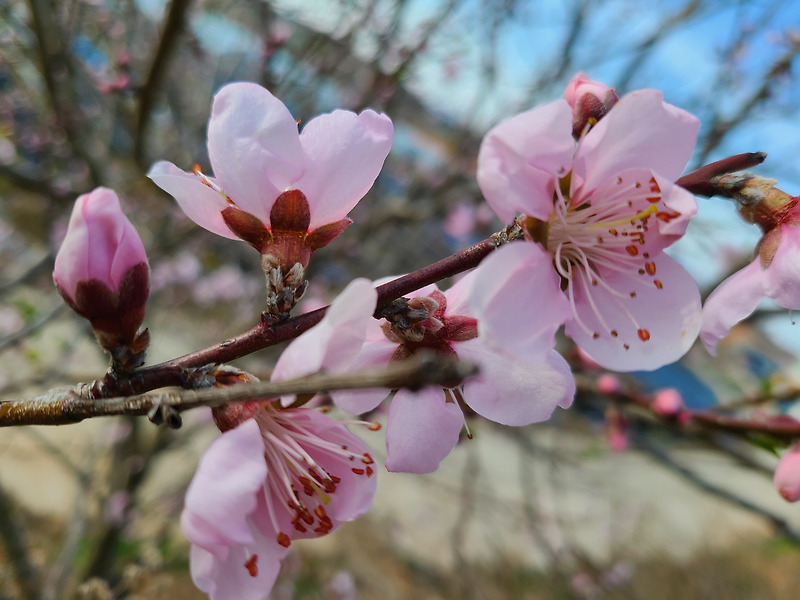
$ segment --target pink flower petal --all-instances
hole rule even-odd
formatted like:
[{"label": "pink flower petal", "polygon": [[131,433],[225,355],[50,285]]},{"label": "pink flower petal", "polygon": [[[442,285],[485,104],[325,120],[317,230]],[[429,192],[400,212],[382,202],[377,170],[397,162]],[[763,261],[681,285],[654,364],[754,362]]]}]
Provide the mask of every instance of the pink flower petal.
[{"label": "pink flower petal", "polygon": [[376,305],[377,295],[369,280],[362,278],[352,281],[332,303],[325,316],[318,324],[298,337],[283,351],[270,378],[274,381],[280,381],[318,372],[324,369],[335,371],[346,365],[356,356],[364,341],[366,329]]},{"label": "pink flower petal", "polygon": [[55,260],[54,277],[59,286],[74,300],[76,286],[79,282],[94,279],[102,281],[110,290],[117,292],[124,275],[133,267],[141,263],[147,263],[147,257],[141,240],[135,228],[123,213],[116,193],[110,189],[101,187],[79,197],[74,204],[65,238]]},{"label": "pink flower petal", "polygon": [[[579,277],[574,282],[576,311],[585,329],[576,318],[566,323],[565,332],[594,360],[603,367],[618,371],[651,370],[678,360],[692,345],[700,328],[700,296],[695,282],[685,269],[664,253],[652,259],[656,267],[656,279],[643,275],[614,274],[601,278],[613,292],[602,285],[595,286]],[[654,283],[657,278],[664,288],[660,290]]]},{"label": "pink flower petal", "polygon": [[477,269],[472,286],[472,301],[478,323],[479,333],[485,342],[526,362],[537,363],[543,361],[554,346],[556,331],[572,313],[568,303],[560,289],[560,281],[552,265],[552,257],[537,244],[525,242],[513,242],[500,248],[484,259]]},{"label": "pink flower petal", "polygon": [[575,143],[572,137],[572,110],[566,101],[560,100],[517,115],[501,123],[489,131],[482,141],[478,156],[477,177],[480,188],[491,207],[502,221],[509,224],[518,212],[547,221],[552,211],[553,194],[556,177],[565,176],[571,167]]},{"label": "pink flower petal", "polygon": [[[374,410],[388,395],[390,390],[383,388],[375,389],[353,390],[343,390],[331,392],[331,396],[337,407],[351,414],[358,415]],[[347,372],[353,372],[374,367],[386,367],[390,362],[392,356],[397,349],[398,345],[391,342],[384,336],[376,320],[375,325],[380,332],[382,339],[375,340],[364,344],[357,357],[347,365]]]},{"label": "pink flower petal", "polygon": [[226,85],[215,95],[208,130],[208,152],[215,176],[224,190],[240,208],[254,215],[268,225],[270,210],[279,193],[290,187],[303,175],[306,165],[298,134],[297,123],[283,103],[262,87],[253,83],[238,82]]},{"label": "pink flower petal", "polygon": [[147,175],[157,185],[169,194],[174,197],[185,214],[196,223],[211,232],[230,239],[239,239],[226,225],[221,215],[221,211],[228,207],[228,203],[224,197],[204,184],[198,176],[181,170],[173,164],[165,161],[161,161],[153,165]]},{"label": "pink flower petal", "polygon": [[186,535],[193,543],[202,546],[221,559],[225,558],[218,545],[221,540],[227,540],[228,545],[247,545],[253,543],[253,537],[246,517],[255,510],[257,503],[256,495],[260,492],[267,475],[263,443],[257,422],[249,420],[241,425],[224,433],[212,443],[201,459],[194,477],[187,491],[184,509],[181,520]]},{"label": "pink flower petal", "polygon": [[[235,547],[225,559],[220,559],[197,545],[191,545],[190,565],[192,580],[200,590],[207,593],[211,600],[265,600],[277,577],[280,567],[280,562],[289,549],[281,546],[255,531],[254,540],[246,547]],[[250,574],[245,565],[246,561],[253,555],[257,555],[256,563],[257,573],[255,577]]]},{"label": "pink flower petal", "polygon": [[308,168],[304,176],[292,185],[306,194],[311,211],[310,230],[343,219],[372,186],[380,171],[393,142],[393,128],[390,118],[367,109],[358,115],[348,111],[337,110],[329,114],[321,115],[309,121],[302,131],[300,141]]},{"label": "pink flower petal", "polygon": [[766,296],[764,285],[766,276],[758,257],[752,263],[726,279],[708,297],[703,308],[700,338],[710,354],[715,355],[717,343],[727,335],[733,326],[751,314]]},{"label": "pink flower petal", "polygon": [[388,471],[399,472],[428,473],[436,470],[441,460],[449,454],[458,441],[459,435],[464,423],[463,413],[455,403],[446,402],[444,390],[437,387],[427,387],[415,393],[405,389],[399,390],[391,401],[387,423],[386,437],[387,453],[386,467]]},{"label": "pink flower petal", "polygon": [[796,444],[792,449],[781,458],[774,474],[774,483],[775,487],[783,498],[789,502],[795,502],[800,500],[800,444]]},{"label": "pink flower petal", "polygon": [[575,156],[575,166],[573,176],[573,187],[582,186],[592,190],[624,169],[637,168],[649,169],[672,182],[681,175],[693,151],[700,122],[691,114],[663,101],[663,94],[656,90],[638,90],[623,97],[613,108],[579,143]]},{"label": "pink flower petal", "polygon": [[480,370],[478,375],[464,382],[464,400],[474,410],[483,417],[505,425],[521,426],[549,419],[556,407],[569,408],[575,395],[575,383],[569,365],[557,352],[551,351],[544,362],[533,364],[516,360],[487,348],[479,338],[458,344],[457,352],[460,359],[478,364]]},{"label": "pink flower petal", "polygon": [[800,308],[800,227],[789,225],[780,225],[780,241],[776,252],[764,274],[764,285],[766,294],[776,302],[781,307],[794,310]]}]

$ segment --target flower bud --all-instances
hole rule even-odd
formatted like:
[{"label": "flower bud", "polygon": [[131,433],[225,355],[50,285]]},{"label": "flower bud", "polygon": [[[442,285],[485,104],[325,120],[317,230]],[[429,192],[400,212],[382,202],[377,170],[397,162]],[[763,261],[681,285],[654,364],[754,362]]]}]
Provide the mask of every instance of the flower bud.
[{"label": "flower bud", "polygon": [[603,84],[589,79],[580,71],[570,82],[565,89],[563,96],[569,104],[573,111],[573,137],[579,138],[603,117],[619,99],[614,90]]},{"label": "flower bud", "polygon": [[[80,315],[89,320],[101,345],[113,355],[119,348],[134,346],[138,330],[144,319],[145,303],[149,293],[149,268],[144,248],[136,230],[122,212],[116,192],[107,188],[97,188],[89,194],[81,195],[75,203],[65,238],[55,260],[54,278],[57,289],[69,306]],[[136,352],[145,350],[137,347]]]},{"label": "flower bud", "polygon": [[684,408],[684,404],[680,392],[673,388],[664,388],[655,393],[652,406],[654,411],[659,414],[666,417],[673,417],[679,415]]},{"label": "flower bud", "polygon": [[800,443],[798,443],[786,454],[782,457],[774,474],[774,484],[777,490],[784,499],[790,502],[795,502],[800,500]]}]

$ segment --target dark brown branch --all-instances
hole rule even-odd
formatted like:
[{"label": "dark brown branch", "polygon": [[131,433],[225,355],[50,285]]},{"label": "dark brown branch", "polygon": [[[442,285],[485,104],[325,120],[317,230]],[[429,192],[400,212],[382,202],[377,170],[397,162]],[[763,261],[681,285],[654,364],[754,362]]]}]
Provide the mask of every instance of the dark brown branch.
[{"label": "dark brown branch", "polygon": [[218,406],[231,402],[275,398],[285,395],[302,395],[344,389],[351,389],[417,387],[424,385],[453,385],[453,381],[460,381],[476,372],[474,365],[434,355],[421,355],[415,358],[392,364],[388,367],[338,375],[318,374],[280,382],[264,382],[226,387],[104,399],[91,399],[87,392],[87,386],[55,389],[33,399],[0,402],[0,426],[33,425],[57,425],[74,423],[93,417],[121,415],[136,416],[146,415],[155,409],[167,407],[182,411],[202,406]]},{"label": "dark brown branch", "polygon": [[716,185],[715,179],[722,175],[747,169],[762,164],[768,155],[763,152],[752,152],[734,155],[701,167],[679,178],[675,183],[695,194],[710,197],[716,195],[730,195],[725,192],[729,188]]},{"label": "dark brown branch", "polygon": [[165,76],[170,59],[173,55],[181,31],[185,25],[186,15],[192,0],[171,0],[169,11],[160,40],[153,57],[147,78],[140,91],[136,128],[134,138],[134,157],[137,163],[144,168],[145,164],[144,147],[156,96]]}]

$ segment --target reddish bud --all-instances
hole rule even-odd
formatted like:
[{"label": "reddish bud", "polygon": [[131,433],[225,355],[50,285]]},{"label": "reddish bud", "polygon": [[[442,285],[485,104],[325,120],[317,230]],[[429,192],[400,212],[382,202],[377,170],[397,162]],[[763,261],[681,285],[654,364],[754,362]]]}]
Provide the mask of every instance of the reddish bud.
[{"label": "reddish bud", "polygon": [[606,115],[613,106],[619,99],[614,90],[603,84],[589,79],[580,71],[570,82],[563,95],[573,110],[573,134],[576,139],[580,137]]},{"label": "reddish bud", "polygon": [[55,260],[54,278],[58,291],[73,310],[90,321],[101,344],[109,351],[132,344],[145,315],[145,303],[149,294],[149,268],[144,247],[134,227],[122,212],[116,192],[107,188],[97,188],[91,193],[80,196],[75,203],[65,238]]}]

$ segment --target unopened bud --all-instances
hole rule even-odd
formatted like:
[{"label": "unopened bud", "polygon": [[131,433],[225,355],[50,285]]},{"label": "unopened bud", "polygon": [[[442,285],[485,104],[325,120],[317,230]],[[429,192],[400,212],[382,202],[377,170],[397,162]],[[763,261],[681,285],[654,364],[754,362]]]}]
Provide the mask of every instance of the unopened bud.
[{"label": "unopened bud", "polygon": [[120,348],[137,346],[136,351],[143,351],[146,344],[144,337],[137,341],[137,332],[144,319],[146,301],[149,294],[149,268],[145,251],[140,238],[134,227],[122,212],[116,192],[107,188],[97,188],[91,193],[80,196],[75,203],[65,239],[55,259],[54,278],[58,291],[70,307],[80,315],[89,320],[102,346],[114,355]]},{"label": "unopened bud", "polygon": [[573,111],[573,135],[576,139],[581,137],[603,117],[604,117],[619,99],[614,89],[603,84],[589,79],[580,71],[568,84],[563,94]]},{"label": "unopened bud", "polygon": [[712,183],[719,193],[735,200],[738,204],[740,214],[745,221],[759,225],[763,232],[767,232],[793,216],[798,199],[775,187],[776,180],[759,176],[747,172],[727,174],[713,179]]},{"label": "unopened bud", "polygon": [[659,414],[666,417],[673,417],[679,415],[684,408],[684,404],[680,392],[673,388],[666,388],[660,390],[655,394],[652,405],[654,411]]}]

